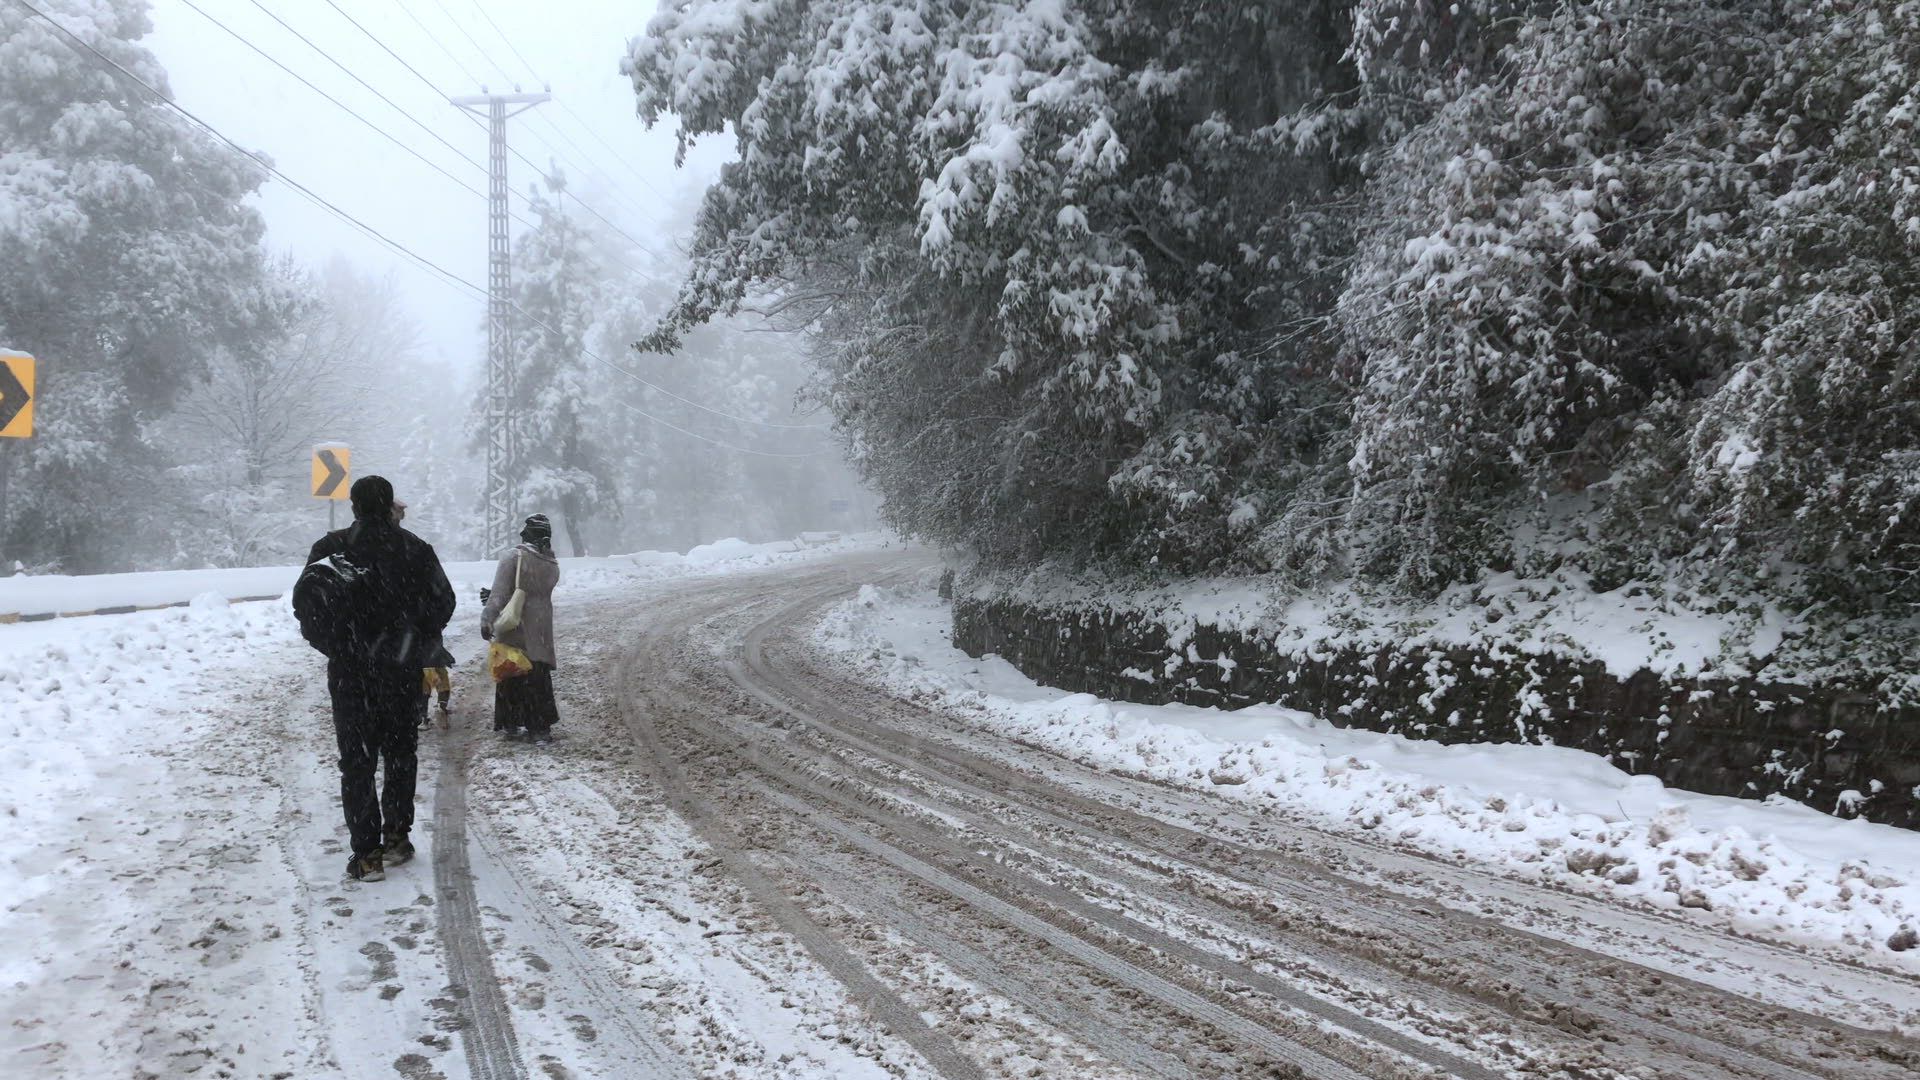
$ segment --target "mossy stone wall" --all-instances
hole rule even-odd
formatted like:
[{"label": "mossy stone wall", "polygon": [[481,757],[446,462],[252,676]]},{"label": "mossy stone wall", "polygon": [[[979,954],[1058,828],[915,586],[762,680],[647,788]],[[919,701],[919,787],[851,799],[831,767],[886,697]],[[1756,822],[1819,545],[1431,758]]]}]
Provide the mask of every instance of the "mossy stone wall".
[{"label": "mossy stone wall", "polygon": [[1037,681],[1071,691],[1148,704],[1175,702],[1231,708],[1266,702],[1313,713],[1340,725],[1447,742],[1531,742],[1570,746],[1604,755],[1630,773],[1653,773],[1668,785],[1701,792],[1757,798],[1780,794],[1827,812],[1920,829],[1920,709],[1880,709],[1872,695],[1840,686],[1798,686],[1754,679],[1666,681],[1646,670],[1620,679],[1598,662],[1550,654],[1497,656],[1466,648],[1337,648],[1309,655],[1283,655],[1257,636],[1201,625],[1178,636],[1148,617],[1130,613],[1055,611],[1023,603],[958,597],[954,603],[954,643],[971,655],[997,654]]}]

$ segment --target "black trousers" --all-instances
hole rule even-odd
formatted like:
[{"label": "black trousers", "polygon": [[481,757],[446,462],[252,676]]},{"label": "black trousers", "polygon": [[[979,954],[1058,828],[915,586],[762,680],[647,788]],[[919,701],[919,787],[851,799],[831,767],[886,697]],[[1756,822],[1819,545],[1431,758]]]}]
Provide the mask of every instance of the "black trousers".
[{"label": "black trousers", "polygon": [[[416,707],[420,697],[420,671],[416,668],[384,668],[356,662],[329,661],[328,683],[339,752],[342,803],[354,855],[365,855],[382,846],[383,834],[409,833],[413,823],[417,765]],[[375,770],[384,761],[384,782],[376,795]]]},{"label": "black trousers", "polygon": [[555,667],[542,661],[534,661],[532,671],[525,675],[500,681],[496,685],[495,718],[494,727],[498,732],[524,728],[530,735],[546,734],[558,720],[557,705],[552,680]]}]

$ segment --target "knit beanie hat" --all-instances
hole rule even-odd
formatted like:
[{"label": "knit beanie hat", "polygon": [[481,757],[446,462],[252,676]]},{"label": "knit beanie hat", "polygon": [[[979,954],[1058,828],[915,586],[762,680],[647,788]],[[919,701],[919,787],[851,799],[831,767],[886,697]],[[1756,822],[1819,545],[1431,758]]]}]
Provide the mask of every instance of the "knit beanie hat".
[{"label": "knit beanie hat", "polygon": [[539,545],[545,545],[551,543],[552,529],[549,519],[544,514],[535,514],[527,518],[520,534],[522,540]]}]

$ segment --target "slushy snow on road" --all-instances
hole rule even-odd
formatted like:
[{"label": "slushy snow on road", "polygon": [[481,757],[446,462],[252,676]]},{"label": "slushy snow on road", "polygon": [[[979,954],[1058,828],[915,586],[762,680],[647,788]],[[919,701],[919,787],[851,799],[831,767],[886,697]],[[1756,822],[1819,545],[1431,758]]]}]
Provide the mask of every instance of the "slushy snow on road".
[{"label": "slushy snow on road", "polygon": [[845,656],[864,676],[894,692],[933,704],[996,733],[1114,771],[1272,807],[1329,831],[1496,867],[1513,875],[1664,910],[1750,934],[1800,944],[1901,971],[1920,972],[1920,952],[1910,941],[1920,925],[1920,835],[1899,828],[1831,817],[1783,798],[1753,801],[1668,789],[1656,777],[1628,775],[1595,754],[1553,746],[1436,743],[1341,727],[1306,713],[1267,705],[1234,711],[1178,705],[1151,706],[1110,701],[1040,686],[998,657],[971,658],[949,644],[949,608],[926,587],[868,587],[833,610],[819,627],[818,643]]}]

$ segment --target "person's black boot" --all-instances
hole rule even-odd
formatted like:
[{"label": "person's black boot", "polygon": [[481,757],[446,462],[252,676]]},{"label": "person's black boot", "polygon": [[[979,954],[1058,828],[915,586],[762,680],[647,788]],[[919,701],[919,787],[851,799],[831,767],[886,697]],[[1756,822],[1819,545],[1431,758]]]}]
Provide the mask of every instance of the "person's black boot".
[{"label": "person's black boot", "polygon": [[406,833],[388,835],[383,850],[383,862],[385,866],[399,866],[411,860],[417,851]]},{"label": "person's black boot", "polygon": [[347,875],[356,880],[366,882],[376,882],[384,880],[383,854],[379,849],[364,855],[352,856],[347,866]]}]

